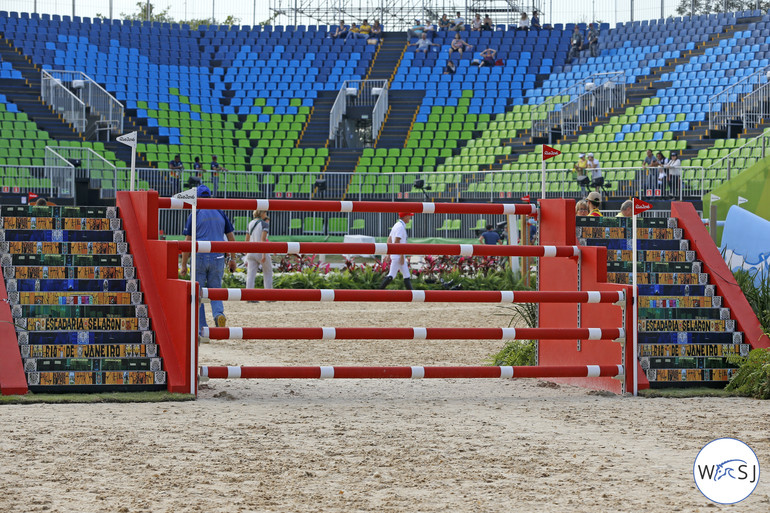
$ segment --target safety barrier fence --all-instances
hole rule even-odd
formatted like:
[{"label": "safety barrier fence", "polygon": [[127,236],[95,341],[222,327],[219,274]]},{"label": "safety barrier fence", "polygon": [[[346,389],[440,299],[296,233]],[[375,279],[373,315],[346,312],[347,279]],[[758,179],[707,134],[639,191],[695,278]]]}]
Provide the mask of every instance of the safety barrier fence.
[{"label": "safety barrier fence", "polygon": [[[383,200],[398,201],[422,199],[446,201],[498,201],[529,196],[533,199],[541,197],[541,170],[533,169],[470,171],[454,171],[414,173],[324,173],[325,180],[348,184],[343,198],[337,195],[333,198],[355,201]],[[600,189],[607,198],[627,198],[632,196],[654,198],[695,198],[707,193],[718,183],[748,167],[764,155],[764,140],[760,138],[734,151],[730,157],[716,162],[708,168],[693,166],[681,167],[680,178],[673,178],[667,171],[662,178],[658,169],[645,170],[638,166],[602,168],[604,185],[580,184],[573,170],[567,167],[547,168],[546,198],[582,198],[591,190]],[[320,173],[283,173],[223,170],[214,175],[207,171],[203,173],[202,180],[218,198],[261,198],[320,199],[331,198],[329,191],[317,191],[314,184]],[[61,168],[72,167],[72,181],[76,175],[90,178],[90,188],[99,189],[102,198],[113,198],[117,191],[129,190],[129,169],[117,168],[108,163],[86,170],[82,158],[79,169],[69,162],[77,157],[51,160],[47,151],[45,166],[5,165],[5,177],[0,176],[0,186],[17,187],[24,191],[47,187],[56,198],[74,198],[74,189],[61,182],[16,181],[13,177],[43,178],[48,175],[62,175]],[[178,172],[166,169],[138,168],[136,190],[155,190],[162,196],[171,196],[190,187],[189,178],[195,174],[189,171]],[[424,189],[415,187],[416,180],[424,180]],[[49,166],[58,170],[49,172]]]}]

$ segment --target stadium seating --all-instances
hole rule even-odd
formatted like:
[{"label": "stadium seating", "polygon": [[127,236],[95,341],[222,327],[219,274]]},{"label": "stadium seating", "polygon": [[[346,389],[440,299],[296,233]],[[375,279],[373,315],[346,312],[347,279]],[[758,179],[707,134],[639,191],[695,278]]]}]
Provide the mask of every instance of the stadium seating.
[{"label": "stadium seating", "polygon": [[[688,134],[708,120],[708,98],[770,62],[770,16],[756,17],[742,30],[731,29],[739,20],[757,14],[748,12],[632,22],[600,27],[600,56],[579,58],[572,64],[564,63],[572,24],[539,31],[504,30],[463,33],[463,38],[475,47],[462,55],[452,54],[458,69],[454,75],[443,74],[452,33],[440,32],[433,36],[439,47],[427,54],[405,51],[392,79],[391,89],[426,91],[404,147],[364,149],[346,189],[350,198],[423,194],[413,183],[422,177],[432,198],[446,198],[539,192],[540,147],[526,142],[536,107],[549,98],[556,108],[573,97],[562,92],[571,84],[598,72],[621,71],[629,87],[643,79],[654,86],[647,97],[587,127],[576,137],[555,145],[563,154],[547,162],[547,192],[581,193],[568,170],[580,152],[594,151],[604,168],[629,168],[607,174],[614,188],[633,177],[646,149],[686,151],[683,164],[708,168],[740,144],[734,139],[716,141],[714,147],[688,151]],[[0,31],[43,69],[79,69],[104,85],[153,136],[139,141],[138,152],[156,167],[165,169],[174,155],[180,154],[187,169],[198,155],[206,168],[211,155],[217,155],[228,170],[218,187],[229,195],[309,195],[329,162],[329,149],[297,146],[320,92],[338,90],[345,80],[365,78],[377,48],[361,39],[344,41],[327,38],[327,27],[201,26],[194,30],[185,25],[0,13]],[[11,102],[0,103],[3,130],[12,135],[0,143],[0,164],[41,166],[45,145],[62,145],[34,126]],[[472,63],[486,47],[495,48],[502,65],[483,69]],[[686,170],[685,181],[707,179],[706,186],[716,185],[726,178],[725,172],[707,169],[703,177]],[[0,62],[0,79],[20,79],[20,74],[7,62]],[[468,173],[492,170],[510,172],[472,177]],[[128,183],[125,171],[117,171],[118,188]],[[69,142],[92,148],[105,154],[99,144]],[[653,73],[675,62],[674,70]],[[193,175],[188,170],[180,179],[183,183]],[[141,186],[156,186],[151,180],[142,180]],[[718,36],[718,44],[703,44]]]}]

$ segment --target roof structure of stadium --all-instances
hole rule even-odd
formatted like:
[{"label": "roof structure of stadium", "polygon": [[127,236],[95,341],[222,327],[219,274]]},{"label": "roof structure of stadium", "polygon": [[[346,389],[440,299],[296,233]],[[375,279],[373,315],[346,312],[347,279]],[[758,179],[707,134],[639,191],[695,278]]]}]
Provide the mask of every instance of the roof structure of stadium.
[{"label": "roof structure of stadium", "polygon": [[467,20],[476,13],[489,14],[496,24],[513,24],[518,22],[521,12],[531,13],[534,9],[542,12],[540,0],[424,0],[420,1],[406,0],[331,0],[327,1],[309,0],[270,0],[270,14],[280,24],[295,25],[311,22],[334,25],[341,19],[356,22],[366,19],[370,21],[377,19],[390,30],[403,30],[412,25],[415,19],[438,21],[444,13],[451,18],[458,12]]}]

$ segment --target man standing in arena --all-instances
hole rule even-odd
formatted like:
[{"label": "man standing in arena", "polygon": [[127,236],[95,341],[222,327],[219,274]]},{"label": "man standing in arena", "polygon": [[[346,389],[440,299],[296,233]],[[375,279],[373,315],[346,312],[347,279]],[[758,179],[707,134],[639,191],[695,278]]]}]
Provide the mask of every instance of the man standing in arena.
[{"label": "man standing in arena", "polygon": [[[231,222],[221,210],[201,209],[197,211],[196,240],[201,241],[221,241],[225,240],[234,241],[234,228]],[[221,288],[225,263],[225,255],[220,253],[196,253],[196,280],[201,287]],[[226,321],[222,301],[211,300],[212,313],[216,327],[226,327]],[[197,197],[202,198],[211,198],[211,191],[205,184],[197,187]],[[183,233],[188,241],[192,241],[192,216],[189,215]],[[199,312],[199,330],[207,326],[204,305],[201,301]],[[186,272],[190,253],[182,253],[182,271]],[[230,273],[236,270],[236,254],[232,252],[229,264]]]},{"label": "man standing in arena", "polygon": [[[385,289],[396,276],[400,270],[404,280],[405,288],[412,291],[411,276],[409,268],[407,255],[393,255],[391,258],[390,268],[387,276],[380,285],[380,289]],[[398,212],[400,220],[396,222],[392,228],[386,243],[403,244],[407,243],[407,236],[406,225],[413,216],[411,212]]]}]

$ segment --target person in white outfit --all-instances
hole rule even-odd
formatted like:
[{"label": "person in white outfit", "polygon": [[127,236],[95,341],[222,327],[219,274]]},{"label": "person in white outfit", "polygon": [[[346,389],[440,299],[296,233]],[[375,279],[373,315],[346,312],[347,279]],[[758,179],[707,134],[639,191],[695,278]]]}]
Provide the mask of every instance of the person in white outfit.
[{"label": "person in white outfit", "polygon": [[[255,280],[258,268],[262,267],[264,289],[273,289],[273,278],[272,259],[270,254],[266,253],[248,253],[246,256],[247,267],[246,288],[255,288]],[[254,218],[249,224],[245,240],[255,242],[266,242],[268,238],[270,227],[269,219],[266,211],[258,211],[254,210]]]},{"label": "person in white outfit", "polygon": [[[381,284],[380,289],[385,289],[396,276],[399,270],[403,277],[406,290],[412,290],[411,279],[407,255],[392,255],[389,272],[387,276]],[[407,243],[407,236],[406,225],[414,214],[407,212],[399,212],[399,221],[395,223],[390,232],[387,243],[402,244]]]}]

